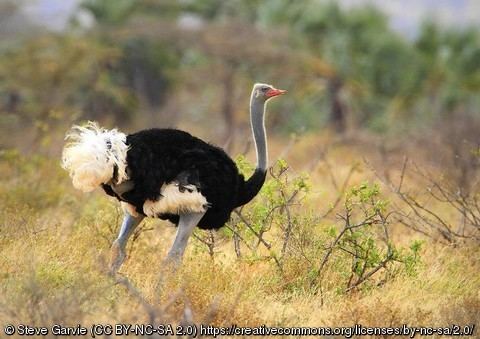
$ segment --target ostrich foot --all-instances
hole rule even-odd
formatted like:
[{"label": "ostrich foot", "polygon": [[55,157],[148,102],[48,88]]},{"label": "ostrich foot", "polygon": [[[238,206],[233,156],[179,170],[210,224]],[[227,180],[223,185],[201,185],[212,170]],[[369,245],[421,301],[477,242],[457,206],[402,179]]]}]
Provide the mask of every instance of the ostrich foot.
[{"label": "ostrich foot", "polygon": [[181,257],[175,257],[168,255],[162,262],[159,271],[158,279],[155,285],[155,290],[158,296],[161,292],[166,286],[168,286],[168,282],[172,280],[177,272],[181,266]]},{"label": "ostrich foot", "polygon": [[111,253],[110,270],[111,275],[115,275],[118,271],[124,261],[126,256],[124,251],[121,247],[117,239],[112,245],[111,249]]},{"label": "ostrich foot", "polygon": [[173,254],[168,254],[166,258],[163,261],[162,265],[164,270],[167,270],[175,272],[181,265],[182,261],[182,256]]}]

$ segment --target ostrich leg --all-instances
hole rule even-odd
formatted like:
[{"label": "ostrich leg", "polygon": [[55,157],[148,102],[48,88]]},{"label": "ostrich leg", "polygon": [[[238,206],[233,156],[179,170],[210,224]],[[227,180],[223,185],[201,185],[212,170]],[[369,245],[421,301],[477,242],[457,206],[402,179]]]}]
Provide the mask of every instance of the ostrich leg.
[{"label": "ostrich leg", "polygon": [[110,267],[112,275],[116,273],[122,264],[125,258],[125,252],[126,244],[129,238],[135,229],[140,223],[144,217],[140,216],[135,217],[126,212],[121,226],[119,234],[117,238],[113,243],[111,249],[111,265]]},{"label": "ostrich leg", "polygon": [[166,263],[172,263],[175,267],[180,263],[182,258],[189,239],[194,229],[205,213],[204,211],[200,213],[191,213],[181,214],[175,239],[173,244],[168,254],[166,259]]}]

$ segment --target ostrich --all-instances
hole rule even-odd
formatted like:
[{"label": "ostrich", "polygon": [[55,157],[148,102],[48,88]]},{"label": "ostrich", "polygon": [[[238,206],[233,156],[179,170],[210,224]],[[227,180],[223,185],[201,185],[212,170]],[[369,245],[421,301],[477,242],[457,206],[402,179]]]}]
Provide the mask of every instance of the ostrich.
[{"label": "ostrich", "polygon": [[178,226],[174,242],[167,256],[167,261],[177,264],[181,261],[190,236],[196,226],[202,229],[219,229],[229,220],[232,210],[247,203],[255,197],[265,181],[267,166],[267,142],[264,122],[266,102],[270,99],[287,92],[269,85],[257,83],[253,87],[250,102],[250,122],[256,149],[257,163],[253,174],[247,181],[240,173],[234,162],[222,149],[205,142],[183,131],[172,129],[149,129],[126,135],[114,129],[108,130],[101,128],[94,122],[90,122],[85,126],[73,126],[65,139],[69,141],[63,150],[62,165],[70,174],[74,187],[85,192],[89,192],[101,186],[107,194],[119,200],[125,213],[117,239],[113,242],[111,250],[111,272],[116,273],[125,259],[125,250],[128,239],[144,217],[155,217],[170,221]]}]

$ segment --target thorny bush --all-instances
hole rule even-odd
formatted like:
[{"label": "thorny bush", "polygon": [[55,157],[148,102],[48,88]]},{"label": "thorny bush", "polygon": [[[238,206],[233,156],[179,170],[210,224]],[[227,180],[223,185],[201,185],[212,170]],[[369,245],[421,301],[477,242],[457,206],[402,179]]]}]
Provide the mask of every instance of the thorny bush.
[{"label": "thorny bush", "polygon": [[[235,211],[232,219],[220,234],[196,232],[196,238],[201,241],[196,246],[206,245],[211,256],[215,259],[215,246],[221,240],[232,240],[238,260],[257,261],[261,260],[273,262],[278,280],[283,281],[282,285],[286,291],[324,294],[327,290],[336,293],[347,293],[360,288],[370,288],[381,285],[399,274],[416,275],[416,267],[420,260],[421,241],[413,241],[407,249],[395,245],[389,233],[391,215],[396,214],[387,200],[383,199],[378,185],[366,183],[351,187],[343,196],[343,205],[338,208],[336,222],[331,224],[319,213],[314,200],[310,193],[310,177],[305,174],[295,175],[284,160],[278,160],[270,170],[269,176],[259,195],[249,204]],[[251,171],[253,167],[240,157],[237,161],[241,170],[245,172]]]}]

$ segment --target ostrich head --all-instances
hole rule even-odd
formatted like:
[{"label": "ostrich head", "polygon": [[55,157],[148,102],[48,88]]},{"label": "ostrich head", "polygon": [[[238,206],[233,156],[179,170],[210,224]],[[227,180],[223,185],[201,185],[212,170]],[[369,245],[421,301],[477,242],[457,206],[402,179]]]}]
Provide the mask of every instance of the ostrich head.
[{"label": "ostrich head", "polygon": [[284,90],[277,89],[271,85],[260,83],[256,83],[253,88],[252,95],[252,99],[257,100],[255,101],[265,102],[270,99],[277,96],[284,94],[288,91]]}]

